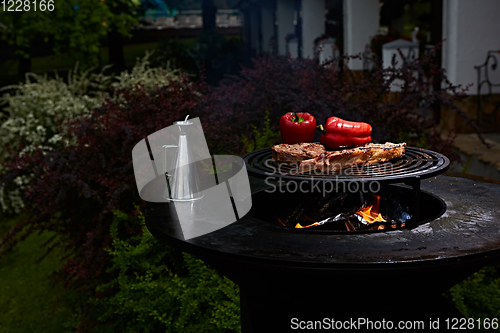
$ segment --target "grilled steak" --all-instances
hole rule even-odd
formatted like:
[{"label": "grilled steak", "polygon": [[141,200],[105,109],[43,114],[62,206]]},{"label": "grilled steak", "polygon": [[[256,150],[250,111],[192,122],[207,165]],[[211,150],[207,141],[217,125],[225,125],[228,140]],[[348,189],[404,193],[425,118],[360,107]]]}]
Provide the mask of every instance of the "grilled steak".
[{"label": "grilled steak", "polygon": [[388,142],[384,144],[378,144],[370,143],[354,148],[337,151],[328,151],[314,158],[301,161],[299,167],[299,173],[302,173],[315,170],[322,172],[337,171],[358,165],[367,165],[389,161],[389,160],[403,156],[405,152],[406,143],[399,143],[397,144]]},{"label": "grilled steak", "polygon": [[323,145],[319,144],[311,143],[299,143],[295,144],[282,144],[276,145],[272,147],[272,158],[277,161],[291,163],[295,163],[299,162],[303,160],[311,159],[319,156],[323,153],[325,153],[325,149]]}]

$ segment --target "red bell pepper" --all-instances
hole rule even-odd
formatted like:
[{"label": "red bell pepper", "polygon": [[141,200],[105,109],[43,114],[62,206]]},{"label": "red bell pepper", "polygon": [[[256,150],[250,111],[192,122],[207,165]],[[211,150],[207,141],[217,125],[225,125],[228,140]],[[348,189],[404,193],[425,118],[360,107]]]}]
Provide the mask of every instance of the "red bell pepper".
[{"label": "red bell pepper", "polygon": [[282,116],[279,125],[283,143],[292,144],[302,142],[311,142],[313,141],[316,129],[316,121],[315,117],[310,114],[306,112],[289,112]]},{"label": "red bell pepper", "polygon": [[346,121],[336,117],[331,117],[327,119],[326,124],[323,130],[324,134],[323,133],[319,141],[324,145],[327,150],[331,150],[362,145],[371,141],[371,136],[372,128],[370,124],[362,122],[356,122]]}]

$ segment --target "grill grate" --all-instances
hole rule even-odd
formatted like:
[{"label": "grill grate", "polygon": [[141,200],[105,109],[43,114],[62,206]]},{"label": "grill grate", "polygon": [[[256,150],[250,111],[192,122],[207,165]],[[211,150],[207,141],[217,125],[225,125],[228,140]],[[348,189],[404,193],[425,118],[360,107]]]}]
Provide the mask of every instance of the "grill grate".
[{"label": "grill grate", "polygon": [[445,156],[436,152],[419,148],[411,147],[406,147],[405,154],[403,157],[386,162],[371,165],[357,166],[327,173],[316,173],[313,171],[308,173],[298,174],[297,167],[290,166],[285,163],[278,163],[272,159],[272,152],[271,148],[267,148],[249,153],[243,157],[248,171],[252,176],[265,177],[271,176],[289,180],[339,181],[358,181],[362,182],[375,181],[394,183],[404,181],[413,178],[428,178],[445,172],[449,166],[449,159]]}]

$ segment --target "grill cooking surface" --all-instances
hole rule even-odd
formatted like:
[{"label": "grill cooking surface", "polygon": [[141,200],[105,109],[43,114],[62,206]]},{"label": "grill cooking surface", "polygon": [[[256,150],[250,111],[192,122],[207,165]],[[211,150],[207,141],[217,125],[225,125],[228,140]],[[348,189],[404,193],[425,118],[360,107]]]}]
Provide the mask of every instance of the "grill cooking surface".
[{"label": "grill cooking surface", "polygon": [[[175,236],[179,226],[171,216],[165,203],[150,203],[146,215],[146,220],[149,230],[155,235],[186,252],[208,256],[215,255],[245,262],[244,267],[251,270],[255,267],[251,263],[260,263],[298,267],[312,267],[339,270],[373,269],[378,272],[382,267],[391,270],[414,267],[413,273],[422,271],[425,267],[440,267],[444,271],[450,272],[449,264],[461,265],[473,261],[499,260],[500,256],[500,229],[498,223],[500,212],[498,201],[500,194],[500,183],[478,177],[464,178],[469,176],[457,173],[460,177],[444,176],[422,180],[422,189],[430,192],[453,206],[445,214],[435,220],[412,229],[402,229],[392,232],[353,234],[307,233],[297,232],[263,221],[248,214],[233,224],[208,234],[185,241]],[[256,186],[260,189],[270,188],[261,180],[255,180]],[[424,271],[432,276],[437,272]],[[376,263],[385,265],[368,265]]]},{"label": "grill cooking surface", "polygon": [[291,166],[283,163],[279,164],[272,159],[272,152],[271,148],[267,148],[249,153],[243,157],[245,161],[248,172],[254,176],[265,177],[271,176],[286,179],[328,181],[373,181],[396,182],[415,177],[426,178],[445,172],[449,166],[449,159],[445,156],[436,152],[419,148],[411,147],[406,147],[405,154],[403,157],[386,162],[377,164],[361,166],[357,166],[327,173],[312,172],[300,174],[297,171],[297,166]]}]

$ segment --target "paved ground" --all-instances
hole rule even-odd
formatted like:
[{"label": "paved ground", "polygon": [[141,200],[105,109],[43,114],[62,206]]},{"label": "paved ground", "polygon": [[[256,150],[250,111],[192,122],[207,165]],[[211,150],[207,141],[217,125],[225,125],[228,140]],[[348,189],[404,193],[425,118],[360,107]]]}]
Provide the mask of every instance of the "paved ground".
[{"label": "paved ground", "polygon": [[491,148],[486,147],[480,140],[476,134],[458,134],[453,145],[459,151],[463,161],[463,164],[452,166],[456,170],[465,169],[467,173],[476,174],[481,176],[500,180],[500,133],[492,133],[490,134],[482,134],[486,142],[490,144]]}]

